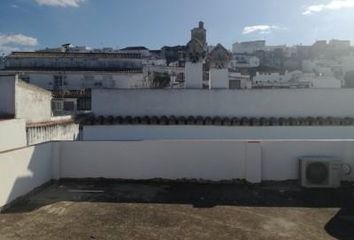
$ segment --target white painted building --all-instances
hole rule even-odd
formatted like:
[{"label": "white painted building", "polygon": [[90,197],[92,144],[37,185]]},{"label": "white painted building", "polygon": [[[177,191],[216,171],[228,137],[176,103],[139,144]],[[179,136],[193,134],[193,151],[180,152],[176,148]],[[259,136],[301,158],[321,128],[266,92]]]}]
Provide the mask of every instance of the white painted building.
[{"label": "white painted building", "polygon": [[260,66],[260,60],[258,57],[254,56],[238,54],[233,54],[232,59],[230,63],[230,68],[234,69],[239,68],[255,68]]},{"label": "white painted building", "polygon": [[220,44],[217,45],[217,46],[212,49],[209,53],[207,57],[209,64],[209,89],[229,89],[230,85],[229,74],[229,70],[228,68],[230,64],[231,57],[231,53],[225,48]]},{"label": "white painted building", "polygon": [[253,77],[252,82],[252,88],[306,88],[310,87],[311,84],[310,79],[302,79],[303,75],[301,71],[295,71],[293,72],[286,72],[285,74],[275,73],[259,73],[257,72],[256,76]]},{"label": "white painted building", "polygon": [[351,72],[349,71],[354,71],[354,54],[349,54],[351,55],[343,56],[339,59],[340,66],[341,66],[344,73]]},{"label": "white painted building", "polygon": [[341,80],[334,77],[335,76],[320,75],[320,76],[313,74],[304,74],[301,79],[304,81],[308,81],[305,79],[307,79],[312,82],[311,87],[321,89],[321,88],[336,89],[342,88],[342,82]]},{"label": "white painted building", "polygon": [[333,76],[335,71],[342,68],[342,64],[338,60],[328,59],[316,59],[314,60],[303,60],[302,63],[302,68],[305,73],[315,73],[319,75]]},{"label": "white painted building", "polygon": [[334,39],[330,40],[328,44],[331,48],[338,49],[349,49],[351,46],[351,41],[349,40],[343,40]]},{"label": "white painted building", "polygon": [[266,46],[266,41],[262,40],[257,41],[239,42],[234,43],[232,46],[232,50],[233,54],[251,54],[255,52],[255,51],[264,50],[265,50]]},{"label": "white painted building", "polygon": [[286,72],[285,74],[275,73],[265,74],[261,74],[257,73],[254,77],[252,81],[252,88],[325,88],[334,89],[342,87],[342,81],[336,78],[330,73],[326,74],[304,73],[300,71],[295,71],[293,72]]},{"label": "white painted building", "polygon": [[341,78],[345,73],[350,71],[354,71],[354,54],[350,54],[338,57],[333,59],[323,58],[311,60],[303,60],[302,63],[302,67],[303,71],[307,73],[311,73],[315,72],[324,75],[338,75],[339,72]]},{"label": "white painted building", "polygon": [[258,40],[254,41],[238,42],[237,42],[232,45],[232,53],[235,54],[252,54],[257,51],[273,51],[277,49],[287,49],[287,46],[285,45],[276,45],[272,46],[270,45],[266,45],[266,41],[264,40]]},{"label": "white painted building", "polygon": [[57,140],[76,140],[79,136],[79,125],[74,120],[72,116],[58,117],[53,117],[51,104],[52,96],[51,92],[34,85],[26,83],[18,79],[16,75],[10,75],[8,76],[0,76],[0,152],[15,148],[20,148],[29,145]]},{"label": "white painted building", "polygon": [[52,115],[51,104],[52,96],[51,92],[38,87],[34,85],[28,84],[18,79],[17,75],[9,75],[7,76],[0,76],[0,114],[12,116],[18,119],[26,119],[27,122],[36,122],[47,121],[51,119]]},{"label": "white painted building", "polygon": [[145,87],[144,73],[141,71],[94,71],[90,70],[86,71],[47,71],[32,71],[6,71],[6,73],[19,73],[19,77],[23,80],[27,82],[48,90],[78,90],[98,88],[140,88]]},{"label": "white painted building", "polygon": [[81,52],[15,52],[6,57],[5,69],[1,72],[4,74],[11,74],[18,73],[23,80],[49,90],[79,90],[95,88],[128,88],[145,87],[145,78],[143,68],[144,63],[140,54],[126,53],[103,53]]},{"label": "white painted building", "polygon": [[252,84],[250,75],[243,75],[242,73],[236,72],[229,72],[229,89],[250,89],[252,88]]}]

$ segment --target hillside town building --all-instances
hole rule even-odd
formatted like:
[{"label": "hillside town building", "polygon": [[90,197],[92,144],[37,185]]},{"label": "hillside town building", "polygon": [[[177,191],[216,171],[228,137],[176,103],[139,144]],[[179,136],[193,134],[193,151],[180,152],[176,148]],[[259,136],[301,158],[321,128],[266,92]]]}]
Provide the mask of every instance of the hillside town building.
[{"label": "hillside town building", "polygon": [[161,50],[151,50],[143,46],[132,46],[120,49],[107,48],[99,49],[92,49],[82,46],[76,47],[66,43],[61,48],[46,49],[33,52],[14,52],[2,59],[0,65],[0,75],[16,74],[23,81],[36,85],[53,93],[53,110],[56,115],[61,115],[72,112],[83,112],[91,110],[91,91],[97,89],[174,88],[214,89],[212,88],[230,89],[289,88],[342,88],[354,86],[354,55],[350,41],[339,40],[323,41],[318,41],[311,46],[268,46],[265,41],[236,42],[233,46],[231,52],[221,45],[211,46],[207,44],[207,31],[202,21],[198,26],[191,30],[191,39],[186,45],[161,47]]}]

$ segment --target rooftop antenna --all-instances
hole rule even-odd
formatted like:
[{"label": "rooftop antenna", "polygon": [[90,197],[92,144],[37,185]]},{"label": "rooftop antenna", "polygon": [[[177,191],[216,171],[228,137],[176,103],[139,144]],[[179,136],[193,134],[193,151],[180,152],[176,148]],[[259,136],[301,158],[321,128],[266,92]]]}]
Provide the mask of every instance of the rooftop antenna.
[{"label": "rooftop antenna", "polygon": [[63,47],[65,52],[69,52],[68,51],[71,45],[70,43],[65,43],[67,44],[63,44],[62,47]]}]

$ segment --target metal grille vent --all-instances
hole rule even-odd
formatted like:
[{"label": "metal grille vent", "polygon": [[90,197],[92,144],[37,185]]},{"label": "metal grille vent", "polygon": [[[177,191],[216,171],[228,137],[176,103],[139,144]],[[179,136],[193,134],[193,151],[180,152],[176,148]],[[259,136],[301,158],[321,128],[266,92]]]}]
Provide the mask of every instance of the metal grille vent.
[{"label": "metal grille vent", "polygon": [[323,162],[311,162],[313,163],[309,163],[306,168],[306,178],[309,183],[314,184],[324,184],[328,182],[329,176],[329,165]]}]

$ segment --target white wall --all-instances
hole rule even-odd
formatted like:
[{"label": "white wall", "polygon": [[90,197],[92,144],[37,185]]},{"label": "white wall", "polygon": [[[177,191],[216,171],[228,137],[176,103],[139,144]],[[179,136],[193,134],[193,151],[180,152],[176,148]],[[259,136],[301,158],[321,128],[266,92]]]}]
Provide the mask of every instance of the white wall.
[{"label": "white wall", "polygon": [[266,42],[264,41],[251,41],[247,42],[237,42],[232,45],[232,52],[235,53],[247,53],[251,54],[258,50],[265,50],[266,48]]},{"label": "white wall", "polygon": [[236,116],[259,117],[291,117],[326,116],[339,117],[354,116],[354,89],[270,89],[248,90],[224,90],[170,89],[161,90],[155,89],[117,90],[103,90],[93,90],[92,95],[92,110],[97,115],[146,116],[144,115],[154,116],[172,115],[179,116]]},{"label": "white wall", "polygon": [[334,78],[336,77],[325,76],[323,77],[317,77],[312,79],[313,87],[316,88],[336,88],[338,89],[342,87],[342,85],[341,80]]},{"label": "white wall", "polygon": [[58,123],[60,124],[47,125],[43,125],[33,126],[27,127],[27,144],[30,145],[38,144],[40,143],[52,141],[71,141],[78,140],[79,138],[80,131],[79,130],[79,124],[73,123],[66,123],[62,124]]},{"label": "white wall", "polygon": [[[337,157],[354,167],[354,141],[304,140],[248,141],[226,140],[186,140],[180,141],[172,140],[166,141],[85,142],[53,142],[0,153],[0,208],[6,204],[52,179],[69,178],[101,178],[124,179],[152,179],[157,178],[172,179],[183,179],[224,180],[245,179],[251,182],[259,182],[263,180],[274,180],[279,181],[293,179],[298,179],[298,157],[311,155],[316,156],[332,156]],[[345,176],[343,180],[354,181],[354,172],[349,176]]]},{"label": "white wall", "polygon": [[18,80],[17,76],[13,75],[14,76],[4,76],[0,77],[0,114],[7,114],[14,115],[14,117],[20,119],[24,119],[28,122],[48,121],[51,117],[51,92],[47,91],[43,89],[30,84],[28,84],[22,81]]},{"label": "white wall", "polygon": [[35,122],[50,121],[52,115],[51,106],[51,101],[52,97],[50,92],[35,86],[21,81],[18,81],[16,85],[15,104],[16,102],[16,118],[22,118],[27,120],[27,122]]},{"label": "white wall", "polygon": [[0,153],[0,208],[21,196],[26,194],[35,188],[51,180],[52,178],[52,144],[48,144],[38,145],[8,152]]},{"label": "white wall", "polygon": [[228,69],[219,69],[211,68],[209,74],[209,88],[212,89],[229,89],[229,74]]},{"label": "white wall", "polygon": [[[265,141],[261,142],[262,150],[262,180],[272,180],[279,181],[287,179],[298,179],[298,167],[299,163],[297,158],[300,156],[334,156],[339,158],[346,163],[350,164],[353,169],[354,165],[354,143],[351,139],[350,141],[281,141],[283,142],[275,141]],[[344,177],[345,180],[354,181],[354,173],[352,172],[350,176]]]},{"label": "white wall", "polygon": [[15,115],[15,76],[0,76],[0,115],[2,114]]},{"label": "white wall", "polygon": [[107,126],[96,125],[92,126],[83,126],[82,135],[84,141],[108,141],[141,140],[166,140],[199,139],[209,140],[224,139],[237,139],[241,140],[250,139],[313,139],[354,139],[354,126],[273,126],[261,127],[227,126],[177,126],[131,125],[105,125]]},{"label": "white wall", "polygon": [[185,65],[185,87],[188,89],[202,89],[203,87],[203,63],[199,62],[195,63],[190,62],[186,62]]},{"label": "white wall", "polygon": [[138,141],[136,142],[82,142],[62,143],[61,160],[61,177],[66,178],[96,178],[101,177],[119,179],[151,179],[155,178],[176,179],[189,178],[214,180],[218,180],[240,178],[245,178],[245,148],[246,144],[242,142],[218,141]]},{"label": "white wall", "polygon": [[25,120],[21,119],[13,119],[9,120],[0,120],[0,152],[22,147],[26,146],[26,127]]},{"label": "white wall", "polygon": [[[186,140],[182,141],[157,141],[113,142],[74,142],[70,143],[62,142],[61,147],[60,174],[61,178],[88,178],[141,179],[163,178],[168,179],[186,179],[222,180],[245,179],[251,182],[258,182],[262,180],[293,180],[298,179],[298,157],[311,155],[318,156],[335,156],[354,167],[354,141],[348,141],[271,141],[239,141],[215,140],[199,141]],[[350,176],[344,177],[344,180],[354,181],[354,172]]]}]

